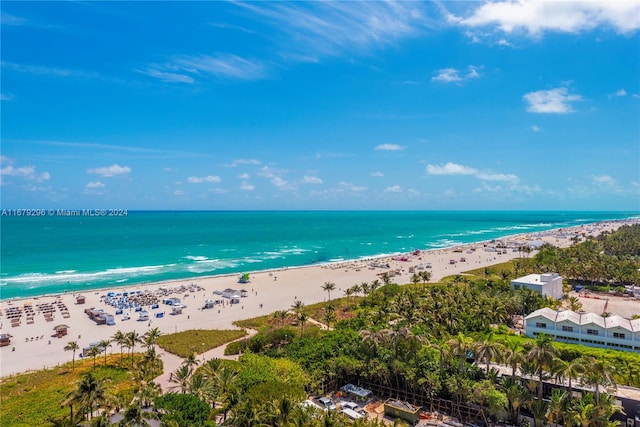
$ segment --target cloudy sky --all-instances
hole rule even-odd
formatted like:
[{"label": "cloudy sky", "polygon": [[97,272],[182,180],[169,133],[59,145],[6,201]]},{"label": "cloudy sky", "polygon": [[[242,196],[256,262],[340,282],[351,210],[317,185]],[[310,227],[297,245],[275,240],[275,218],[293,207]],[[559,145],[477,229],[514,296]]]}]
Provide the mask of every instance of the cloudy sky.
[{"label": "cloudy sky", "polygon": [[3,2],[1,69],[1,199],[3,208],[249,209],[511,209],[640,210],[640,1],[549,2],[522,0],[484,2],[189,2]]}]

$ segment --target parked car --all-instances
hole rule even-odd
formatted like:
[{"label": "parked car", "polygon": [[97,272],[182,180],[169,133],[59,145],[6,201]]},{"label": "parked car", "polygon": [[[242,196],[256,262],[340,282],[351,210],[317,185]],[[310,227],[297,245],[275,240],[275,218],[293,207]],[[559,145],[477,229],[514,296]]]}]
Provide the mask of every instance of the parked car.
[{"label": "parked car", "polygon": [[331,411],[335,411],[336,410],[336,406],[334,404],[329,398],[325,397],[322,397],[318,399],[320,405],[323,409]]}]

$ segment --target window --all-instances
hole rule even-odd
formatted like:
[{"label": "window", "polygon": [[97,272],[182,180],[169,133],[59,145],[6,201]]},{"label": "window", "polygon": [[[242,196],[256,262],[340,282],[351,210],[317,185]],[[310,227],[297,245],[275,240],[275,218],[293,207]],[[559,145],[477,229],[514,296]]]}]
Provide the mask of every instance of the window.
[{"label": "window", "polygon": [[562,331],[569,332],[573,332],[573,327],[571,326],[564,326],[563,324],[562,329]]},{"label": "window", "polygon": [[590,335],[597,335],[595,336],[599,335],[598,330],[588,329],[587,330],[587,334]]},{"label": "window", "polygon": [[625,339],[625,333],[622,333],[614,332],[613,335],[614,338]]},{"label": "window", "polygon": [[546,329],[546,323],[536,322],[536,327],[538,328],[542,328]]}]

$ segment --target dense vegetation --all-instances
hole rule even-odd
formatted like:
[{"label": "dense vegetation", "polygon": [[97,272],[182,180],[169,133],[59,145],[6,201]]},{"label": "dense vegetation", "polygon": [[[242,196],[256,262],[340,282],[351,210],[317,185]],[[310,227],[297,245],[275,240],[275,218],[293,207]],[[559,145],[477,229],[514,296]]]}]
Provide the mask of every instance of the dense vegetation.
[{"label": "dense vegetation", "polygon": [[546,244],[533,259],[533,264],[530,268],[545,268],[559,273],[564,277],[579,284],[588,285],[599,285],[608,290],[612,287],[640,283],[640,224],[622,226],[616,233],[604,233],[596,238],[590,238],[581,244],[562,249],[556,248]]},{"label": "dense vegetation", "polygon": [[[124,403],[130,401],[136,388],[135,382],[129,374],[130,364],[128,360],[124,360],[118,355],[109,355],[106,360],[106,364],[101,360],[95,367],[93,359],[87,359],[74,363],[73,370],[71,362],[58,367],[4,378],[0,381],[0,399],[2,410],[0,418],[0,427],[23,426],[55,425],[69,416],[70,408],[60,404],[73,395],[76,385],[83,383],[87,385],[86,377],[91,376],[89,382],[100,383],[112,398],[114,403],[119,402]],[[139,356],[135,359],[139,362],[143,359]],[[76,405],[75,412],[80,409]],[[45,424],[48,420],[51,424]]]},{"label": "dense vegetation", "polygon": [[[558,271],[573,280],[585,281],[607,287],[624,284],[639,277],[626,274],[632,266],[638,269],[639,226],[632,226],[562,251],[546,245],[537,255],[451,277],[436,284],[429,283],[429,274],[415,274],[410,285],[393,285],[387,275],[381,281],[357,284],[346,290],[344,298],[331,298],[333,283],[322,284],[330,302],[307,306],[300,300],[293,301],[290,309],[237,323],[260,330],[255,336],[229,344],[227,354],[242,354],[238,361],[210,360],[200,366],[195,353],[213,345],[205,330],[164,337],[164,346],[185,355],[184,364],[171,374],[172,391],[162,395],[150,379],[158,368],[155,344],[163,339],[156,329],[144,335],[116,334],[114,340],[121,350],[120,362],[133,378],[130,390],[116,400],[95,363],[101,348],[81,367],[89,372],[78,378],[75,389],[54,396],[69,415],[53,412],[52,425],[75,425],[84,418],[96,426],[105,425],[104,409],[121,408],[125,417],[120,425],[144,425],[145,420],[159,416],[163,426],[344,426],[349,423],[340,413],[316,411],[298,404],[309,393],[323,393],[347,382],[357,382],[378,391],[407,396],[418,396],[426,407],[449,401],[452,415],[462,414],[461,408],[482,408],[485,418],[518,424],[519,415],[526,412],[537,424],[560,424],[570,427],[616,427],[618,422],[609,420],[619,410],[611,393],[618,384],[640,386],[640,354],[555,343],[543,335],[535,340],[517,335],[510,328],[526,314],[544,306],[559,305],[526,289],[515,291],[509,285],[511,277],[534,271]],[[147,351],[135,364],[133,355],[136,344]],[[543,382],[556,382],[559,386],[551,391],[543,389]],[[361,426],[379,426],[377,420],[355,422]]]}]

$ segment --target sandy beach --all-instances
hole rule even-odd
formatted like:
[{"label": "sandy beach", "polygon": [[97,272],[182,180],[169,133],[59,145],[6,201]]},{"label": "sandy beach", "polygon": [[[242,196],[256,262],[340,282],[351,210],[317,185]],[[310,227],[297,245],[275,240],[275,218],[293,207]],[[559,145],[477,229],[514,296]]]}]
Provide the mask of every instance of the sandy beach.
[{"label": "sandy beach", "polygon": [[[0,302],[0,334],[11,334],[11,344],[0,348],[0,375],[4,376],[57,365],[71,360],[72,354],[63,350],[68,341],[77,341],[81,348],[110,337],[118,330],[125,332],[135,330],[142,334],[151,327],[157,327],[165,334],[192,329],[230,329],[233,321],[269,314],[275,311],[289,308],[296,298],[307,304],[325,301],[328,294],[320,288],[326,282],[333,282],[337,286],[330,298],[342,297],[346,289],[356,284],[380,279],[379,274],[393,271],[398,273],[391,282],[402,284],[411,282],[412,271],[431,271],[433,281],[468,270],[492,265],[522,256],[516,248],[520,245],[535,246],[545,242],[561,247],[570,246],[573,236],[594,235],[613,230],[632,221],[613,221],[523,235],[517,235],[490,242],[483,242],[443,249],[417,252],[404,255],[315,266],[251,273],[250,283],[238,284],[238,274],[141,285],[135,287],[104,289],[83,293],[85,304],[76,304],[76,293]],[[149,298],[159,299],[158,309],[145,308],[149,313],[149,321],[138,321],[138,314],[132,309],[123,310],[130,313],[131,319],[122,321],[123,315],[114,315],[115,325],[98,325],[85,314],[84,310],[90,308],[102,309],[108,313],[115,314],[116,309],[104,302],[109,291],[116,293],[139,291]],[[218,304],[210,309],[202,309],[207,299],[225,299],[213,293],[229,288],[248,291],[238,304]],[[162,298],[178,297],[185,307],[181,314],[171,315],[171,306],[162,303]],[[61,324],[68,325],[68,335],[60,338],[54,337],[54,327]],[[13,326],[7,311],[17,311],[21,313],[19,325]],[[114,345],[107,351],[117,353],[119,349]],[[156,318],[155,313],[164,313],[164,317]]]}]

